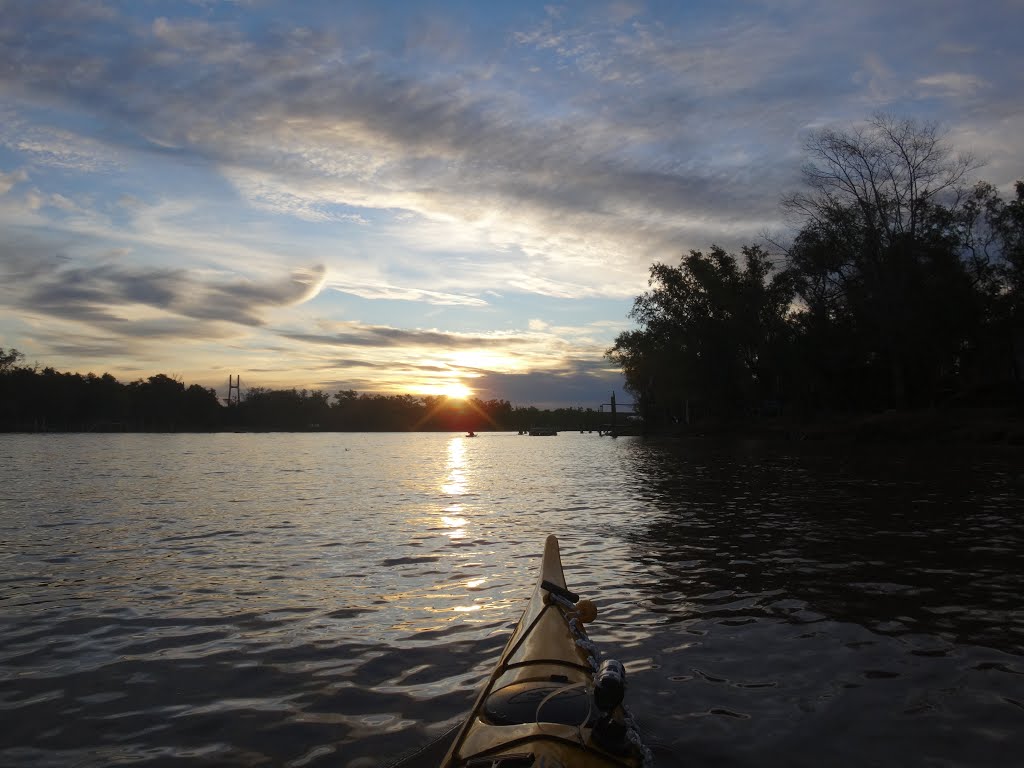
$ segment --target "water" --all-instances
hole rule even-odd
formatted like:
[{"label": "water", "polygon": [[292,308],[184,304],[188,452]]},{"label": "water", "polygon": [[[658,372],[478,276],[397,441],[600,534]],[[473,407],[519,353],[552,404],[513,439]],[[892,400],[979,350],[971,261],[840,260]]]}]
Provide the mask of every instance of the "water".
[{"label": "water", "polygon": [[487,433],[473,439],[441,434],[3,435],[0,450],[0,765],[381,765],[441,735],[463,717],[524,605],[547,533],[559,534],[569,585],[601,606],[591,637],[628,666],[630,700],[660,765],[773,766],[1001,766],[1018,764],[1024,747],[1024,530],[1018,499],[1024,483],[1019,452],[1000,449],[959,453],[776,444],[668,444],[565,433],[550,439]]}]

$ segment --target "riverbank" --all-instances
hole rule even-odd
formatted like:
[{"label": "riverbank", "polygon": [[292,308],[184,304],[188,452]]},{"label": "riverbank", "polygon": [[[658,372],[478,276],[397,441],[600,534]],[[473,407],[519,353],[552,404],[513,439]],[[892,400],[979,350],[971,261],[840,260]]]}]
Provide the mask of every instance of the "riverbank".
[{"label": "riverbank", "polygon": [[999,444],[1024,446],[1024,414],[1019,409],[1001,408],[977,408],[972,409],[906,411],[891,411],[875,414],[855,416],[836,416],[807,421],[788,420],[782,418],[746,423],[704,423],[680,428],[672,432],[672,436],[693,438],[730,437],[773,440],[848,442],[855,443],[900,443]]}]

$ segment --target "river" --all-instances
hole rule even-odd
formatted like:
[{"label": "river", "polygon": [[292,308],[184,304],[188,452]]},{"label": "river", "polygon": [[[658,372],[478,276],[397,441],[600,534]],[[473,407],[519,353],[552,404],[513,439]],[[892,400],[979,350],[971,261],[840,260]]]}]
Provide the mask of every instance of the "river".
[{"label": "river", "polygon": [[555,436],[319,433],[315,434],[0,435],[0,764],[7,766],[207,765],[380,766],[443,735],[465,714],[525,604],[548,532],[559,535],[568,585],[600,606],[590,634],[605,654],[626,662],[628,699],[660,766],[1006,766],[1020,764],[1024,749],[1024,467],[1019,448],[860,447],[810,443],[662,442],[569,433]]}]

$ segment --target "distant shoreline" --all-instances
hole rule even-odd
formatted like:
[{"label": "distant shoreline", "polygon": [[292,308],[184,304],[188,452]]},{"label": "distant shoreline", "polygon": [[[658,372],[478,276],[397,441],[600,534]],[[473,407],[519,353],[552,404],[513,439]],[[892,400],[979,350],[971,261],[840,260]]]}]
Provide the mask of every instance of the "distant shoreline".
[{"label": "distant shoreline", "polygon": [[[824,418],[804,422],[782,418],[747,422],[715,422],[710,420],[690,426],[680,426],[667,429],[650,429],[644,434],[651,439],[684,439],[751,440],[787,442],[818,442],[864,444],[883,444],[1004,445],[1024,447],[1024,416],[1014,408],[975,408],[950,411],[890,411],[877,414]],[[379,429],[342,430],[321,428],[299,429],[244,428],[200,429],[129,429],[111,425],[96,425],[93,429],[77,430],[44,429],[38,430],[10,430],[0,434],[230,434],[319,433],[350,434],[368,433],[415,434],[464,434],[466,430],[430,429],[409,430]],[[516,429],[491,429],[476,427],[476,433],[516,432]],[[576,426],[567,426],[558,431],[569,433],[585,431]]]}]

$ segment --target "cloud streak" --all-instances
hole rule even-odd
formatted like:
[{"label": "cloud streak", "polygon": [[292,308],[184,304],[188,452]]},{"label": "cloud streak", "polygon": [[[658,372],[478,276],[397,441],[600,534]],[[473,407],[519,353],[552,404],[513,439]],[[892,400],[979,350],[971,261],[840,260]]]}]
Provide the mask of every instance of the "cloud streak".
[{"label": "cloud streak", "polygon": [[[271,309],[299,304],[316,295],[323,283],[324,267],[318,266],[295,270],[286,278],[262,282],[243,277],[200,280],[186,270],[175,268],[146,268],[111,261],[82,265],[66,258],[37,258],[39,247],[27,250],[16,244],[0,248],[0,273],[3,277],[5,303],[27,313],[80,322],[104,328],[131,323],[133,335],[140,335],[145,324],[131,317],[132,310],[140,307],[188,319],[258,326],[265,324],[264,313]],[[168,335],[168,324],[156,327],[149,335]]]},{"label": "cloud streak", "polygon": [[338,347],[388,347],[439,348],[444,350],[477,349],[497,347],[522,347],[528,341],[520,336],[475,335],[448,333],[434,330],[402,329],[383,326],[369,326],[357,323],[347,324],[345,330],[329,334],[319,334],[284,332],[280,335],[292,340]]}]

